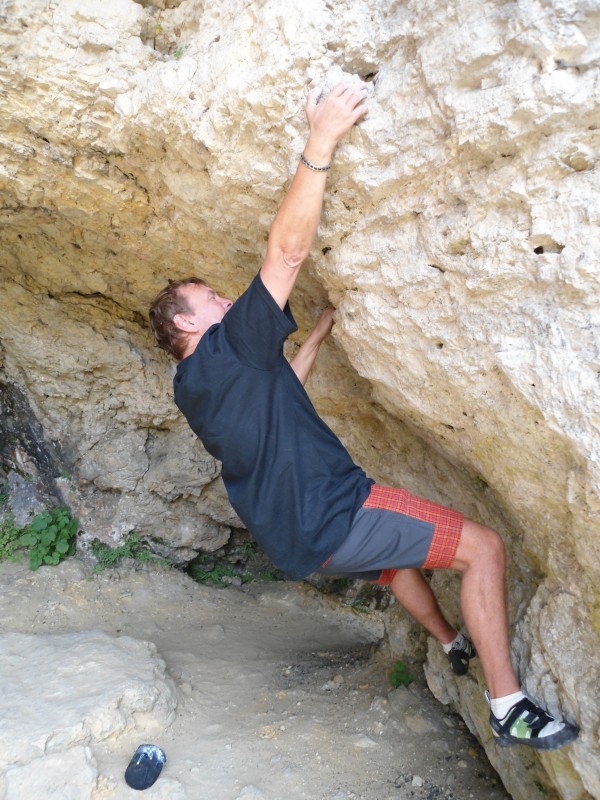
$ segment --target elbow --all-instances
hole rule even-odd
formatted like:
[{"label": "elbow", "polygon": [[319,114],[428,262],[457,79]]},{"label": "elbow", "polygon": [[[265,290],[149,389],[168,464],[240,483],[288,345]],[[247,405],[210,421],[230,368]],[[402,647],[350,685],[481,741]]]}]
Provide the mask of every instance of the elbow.
[{"label": "elbow", "polygon": [[295,270],[300,268],[302,264],[308,256],[309,253],[301,250],[291,249],[290,250],[281,250],[281,259],[285,268],[289,270]]},{"label": "elbow", "polygon": [[309,250],[301,246],[297,246],[292,243],[277,243],[270,240],[267,252],[267,260],[274,264],[279,264],[287,271],[293,271],[299,269],[309,254]]},{"label": "elbow", "polygon": [[297,231],[288,231],[282,234],[278,227],[274,225],[270,232],[267,253],[271,255],[273,261],[278,262],[284,266],[287,270],[295,270],[299,268],[309,255],[310,251],[310,244],[307,244],[306,237],[299,235]]}]

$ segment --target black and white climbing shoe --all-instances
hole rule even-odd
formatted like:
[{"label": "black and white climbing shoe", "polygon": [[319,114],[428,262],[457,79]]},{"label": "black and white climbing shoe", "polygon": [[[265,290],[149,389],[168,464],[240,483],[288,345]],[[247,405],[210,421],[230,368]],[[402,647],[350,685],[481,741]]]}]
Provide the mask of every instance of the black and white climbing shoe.
[{"label": "black and white climbing shoe", "polygon": [[467,673],[470,660],[476,657],[477,654],[473,643],[465,636],[461,634],[461,638],[453,646],[451,650],[447,653],[447,657],[451,665],[454,675],[461,676]]},{"label": "black and white climbing shoe", "polygon": [[[510,747],[516,745],[524,745],[541,750],[557,750],[573,742],[578,737],[579,729],[576,725],[555,719],[541,708],[525,697],[514,705],[502,720],[497,719],[491,711],[490,716],[490,722],[496,743],[503,747]],[[486,695],[489,703],[489,696],[486,691]]]}]

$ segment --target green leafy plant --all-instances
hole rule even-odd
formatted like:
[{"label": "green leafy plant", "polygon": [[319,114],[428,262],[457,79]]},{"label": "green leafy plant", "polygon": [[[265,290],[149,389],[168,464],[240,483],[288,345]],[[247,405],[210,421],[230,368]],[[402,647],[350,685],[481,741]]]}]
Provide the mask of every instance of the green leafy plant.
[{"label": "green leafy plant", "polygon": [[257,557],[257,546],[255,542],[245,542],[242,547],[241,550],[244,555],[250,559],[255,560]]},{"label": "green leafy plant", "polygon": [[119,565],[123,559],[133,559],[138,561],[154,563],[165,566],[171,566],[172,564],[168,559],[164,559],[156,556],[149,550],[137,531],[131,531],[125,538],[123,544],[118,547],[112,548],[105,544],[98,541],[94,542],[91,547],[92,551],[97,559],[97,563],[94,569],[94,573],[98,574],[109,568],[113,568]]},{"label": "green leafy plant", "polygon": [[394,665],[390,673],[390,682],[394,688],[398,688],[401,686],[409,686],[414,680],[414,676],[411,675],[406,665],[401,661],[397,661]]},{"label": "green leafy plant", "polygon": [[16,526],[12,515],[10,515],[0,523],[0,560],[13,560],[18,558],[19,542],[22,532],[22,530]]},{"label": "green leafy plant", "polygon": [[247,583],[252,582],[253,578],[248,575],[241,575],[232,568],[221,565],[214,567],[213,569],[207,570],[198,565],[194,565],[189,568],[189,573],[196,582],[203,584],[222,585],[222,579],[225,577],[239,577],[243,583]]},{"label": "green leafy plant", "polygon": [[177,48],[174,53],[173,56],[175,60],[179,60],[182,58],[186,51],[189,47],[189,45],[184,45]]},{"label": "green leafy plant", "polygon": [[351,602],[350,607],[353,613],[357,615],[363,614],[369,614],[373,610],[369,606],[362,602],[358,598]]},{"label": "green leafy plant", "polygon": [[55,565],[75,552],[75,542],[78,524],[66,508],[57,508],[37,514],[19,538],[19,546],[28,549],[30,566],[33,571],[37,570],[42,564]]}]

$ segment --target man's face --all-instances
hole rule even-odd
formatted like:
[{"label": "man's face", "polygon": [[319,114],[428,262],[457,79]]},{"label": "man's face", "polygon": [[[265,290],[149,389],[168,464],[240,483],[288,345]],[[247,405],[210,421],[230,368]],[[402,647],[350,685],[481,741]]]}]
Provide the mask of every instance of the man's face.
[{"label": "man's face", "polygon": [[210,287],[193,284],[182,287],[179,291],[186,301],[189,311],[178,316],[184,318],[186,324],[184,329],[188,332],[203,332],[216,323],[220,323],[228,310],[232,307],[232,302],[219,296]]}]

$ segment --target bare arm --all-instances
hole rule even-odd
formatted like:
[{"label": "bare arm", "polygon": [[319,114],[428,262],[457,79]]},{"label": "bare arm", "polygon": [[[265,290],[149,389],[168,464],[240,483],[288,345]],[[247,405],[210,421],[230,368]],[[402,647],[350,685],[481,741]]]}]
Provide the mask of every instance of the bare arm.
[{"label": "bare arm", "polygon": [[302,385],[305,385],[321,344],[331,331],[333,324],[333,320],[334,308],[327,308],[322,313],[315,327],[304,343],[290,362],[290,365],[296,374]]},{"label": "bare arm", "polygon": [[[266,257],[261,269],[262,281],[279,306],[283,309],[294,285],[301,265],[309,253],[316,233],[321,213],[327,173],[313,171],[300,162],[290,188],[281,205],[271,228]],[[323,102],[318,102],[318,92],[312,92],[308,98],[306,110],[310,132],[304,155],[312,163],[320,166],[329,165],[336,145],[359,119],[366,115],[367,109],[363,102],[366,96],[365,84],[338,84]]]}]

